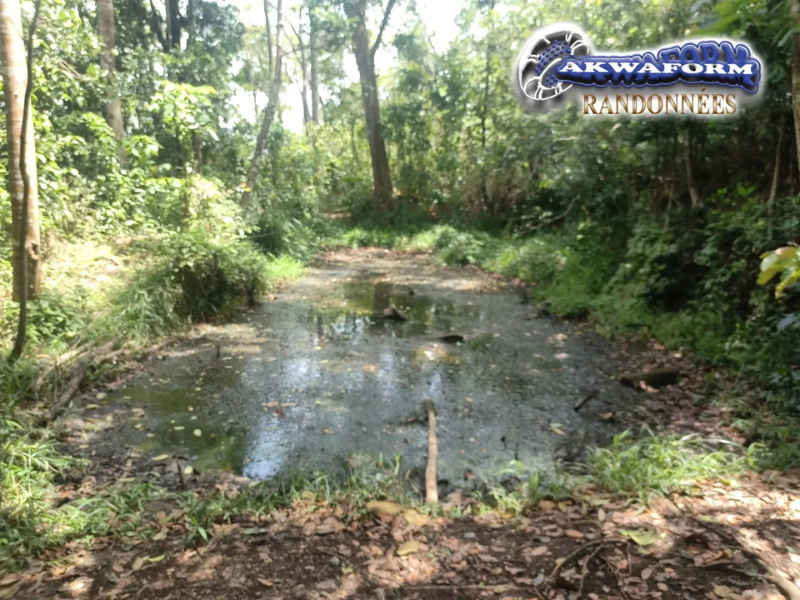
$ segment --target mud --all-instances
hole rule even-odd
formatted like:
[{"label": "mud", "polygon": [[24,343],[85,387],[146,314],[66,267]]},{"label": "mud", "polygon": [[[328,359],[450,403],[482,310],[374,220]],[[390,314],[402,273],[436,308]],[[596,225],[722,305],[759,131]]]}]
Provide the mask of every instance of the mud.
[{"label": "mud", "polygon": [[[298,469],[336,470],[346,461],[396,461],[414,477],[423,471],[428,447],[423,405],[428,398],[436,404],[439,432],[439,470],[441,482],[457,486],[468,480],[498,481],[511,461],[518,460],[527,471],[549,469],[557,458],[576,460],[587,443],[603,442],[614,430],[600,415],[625,409],[636,394],[610,378],[617,370],[605,342],[574,324],[539,316],[531,306],[522,303],[513,285],[475,269],[433,266],[428,257],[375,250],[348,250],[327,254],[299,280],[234,323],[197,328],[197,338],[178,346],[111,395],[96,416],[116,415],[104,434],[118,452],[153,457],[163,454],[178,456],[197,470],[222,469],[260,480]],[[409,318],[404,322],[388,321],[381,313],[393,305]],[[437,339],[448,332],[464,335],[464,343],[450,344]],[[572,409],[576,402],[595,390],[597,394],[578,414]]]}]

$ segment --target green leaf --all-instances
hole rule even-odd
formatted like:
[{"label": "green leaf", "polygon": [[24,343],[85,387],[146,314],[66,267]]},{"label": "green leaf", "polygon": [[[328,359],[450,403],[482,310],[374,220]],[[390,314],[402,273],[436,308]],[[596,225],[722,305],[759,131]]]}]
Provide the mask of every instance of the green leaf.
[{"label": "green leaf", "polygon": [[655,543],[658,539],[658,535],[656,531],[652,530],[620,530],[620,534],[630,539],[640,546],[647,546]]}]

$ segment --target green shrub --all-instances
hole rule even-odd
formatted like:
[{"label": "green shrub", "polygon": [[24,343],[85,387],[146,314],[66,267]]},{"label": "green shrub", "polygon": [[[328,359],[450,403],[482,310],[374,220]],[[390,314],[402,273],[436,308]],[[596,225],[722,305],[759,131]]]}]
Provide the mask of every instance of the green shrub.
[{"label": "green shrub", "polygon": [[143,245],[157,258],[122,285],[111,302],[114,308],[111,318],[112,325],[120,318],[129,335],[146,339],[151,336],[161,334],[183,322],[200,322],[219,317],[226,317],[253,304],[268,285],[268,260],[247,241],[236,238],[209,235],[204,228],[200,227]]},{"label": "green shrub", "polygon": [[444,264],[459,265],[478,264],[487,256],[490,250],[490,239],[488,235],[479,232],[473,233],[458,230],[451,226],[441,226],[436,228],[436,236],[434,244],[434,251],[436,259]]}]

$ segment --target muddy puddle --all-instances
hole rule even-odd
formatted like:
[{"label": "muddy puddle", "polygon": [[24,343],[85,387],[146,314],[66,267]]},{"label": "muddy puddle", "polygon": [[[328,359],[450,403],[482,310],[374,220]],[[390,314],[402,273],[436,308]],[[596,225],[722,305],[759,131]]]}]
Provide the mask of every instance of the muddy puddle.
[{"label": "muddy puddle", "polygon": [[[199,471],[219,468],[260,480],[298,469],[337,470],[345,460],[400,460],[402,470],[423,471],[428,443],[422,402],[430,398],[436,405],[439,424],[440,478],[458,486],[470,479],[497,481],[499,472],[517,458],[528,470],[549,468],[557,457],[574,458],[585,443],[604,440],[612,431],[600,415],[625,408],[630,393],[607,376],[616,370],[602,341],[569,324],[533,315],[512,288],[474,269],[434,267],[424,257],[363,250],[333,253],[301,279],[236,323],[200,328],[197,340],[172,349],[166,358],[148,363],[147,370],[112,395],[110,407],[124,417],[116,420],[114,444],[151,457],[166,453],[182,457]],[[381,313],[393,305],[409,318],[402,323],[384,319]],[[593,390],[598,395],[578,414],[572,405]],[[437,338],[454,333],[465,336],[463,343],[447,343]]]}]

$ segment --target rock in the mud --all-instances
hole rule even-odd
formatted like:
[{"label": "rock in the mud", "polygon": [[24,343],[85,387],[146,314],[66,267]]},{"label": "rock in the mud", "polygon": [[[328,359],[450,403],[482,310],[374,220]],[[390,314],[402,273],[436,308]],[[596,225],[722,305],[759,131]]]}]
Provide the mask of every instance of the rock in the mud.
[{"label": "rock in the mud", "polygon": [[407,321],[408,317],[400,311],[394,306],[391,306],[383,311],[383,318],[390,320],[402,322],[403,321]]},{"label": "rock in the mud", "polygon": [[676,384],[680,378],[680,370],[672,368],[664,368],[648,371],[644,371],[636,373],[620,374],[619,381],[623,384],[636,389],[641,389],[640,385],[643,381],[649,387],[657,389],[669,385]]}]

